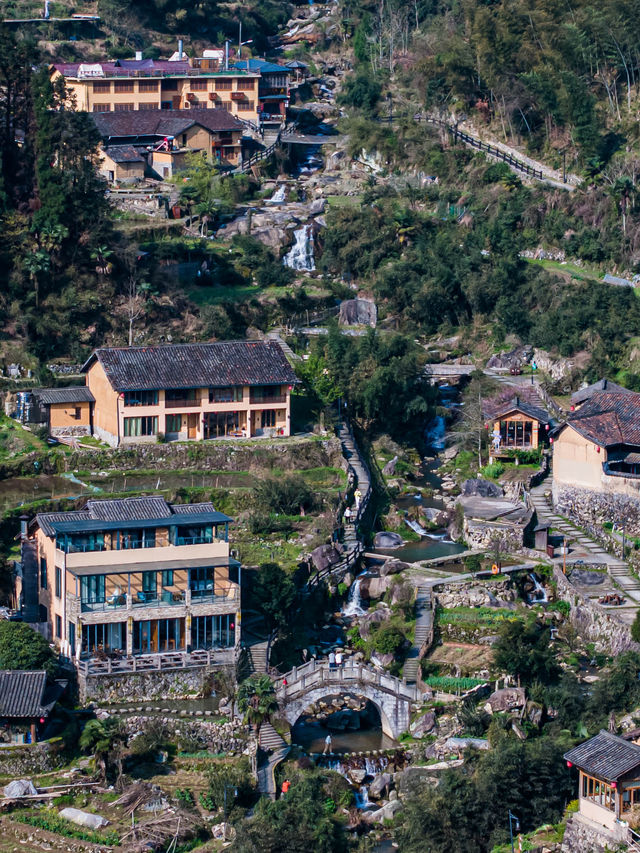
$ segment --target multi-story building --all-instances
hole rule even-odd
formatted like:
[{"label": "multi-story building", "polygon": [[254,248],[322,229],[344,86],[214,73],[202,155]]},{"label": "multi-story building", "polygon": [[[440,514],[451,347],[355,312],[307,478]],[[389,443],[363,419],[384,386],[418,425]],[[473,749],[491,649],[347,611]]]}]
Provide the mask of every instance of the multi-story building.
[{"label": "multi-story building", "polygon": [[293,386],[298,381],[279,344],[271,341],[234,341],[212,343],[97,349],[83,367],[87,385],[93,396],[93,434],[113,446],[154,441],[162,434],[167,440],[198,440],[224,437],[289,436],[291,428],[290,397]]},{"label": "multi-story building", "polygon": [[258,124],[258,95],[259,73],[235,68],[227,69],[215,58],[204,57],[191,61],[185,58],[170,60],[143,59],[106,61],[95,63],[58,63],[51,66],[51,79],[63,77],[70,92],[74,96],[76,109],[95,113],[216,108],[225,110],[243,120]]},{"label": "multi-story building", "polygon": [[212,662],[232,665],[239,642],[240,594],[240,564],[229,556],[229,517],[217,511],[211,503],[171,504],[156,495],[115,500],[89,500],[84,510],[38,514],[30,526],[30,538],[22,544],[32,550],[38,561],[39,622],[62,652],[73,659],[80,670],[131,671]]},{"label": "multi-story building", "polygon": [[258,95],[260,116],[263,123],[285,123],[290,97],[291,68],[256,58],[234,62],[234,67],[249,72],[259,73]]}]

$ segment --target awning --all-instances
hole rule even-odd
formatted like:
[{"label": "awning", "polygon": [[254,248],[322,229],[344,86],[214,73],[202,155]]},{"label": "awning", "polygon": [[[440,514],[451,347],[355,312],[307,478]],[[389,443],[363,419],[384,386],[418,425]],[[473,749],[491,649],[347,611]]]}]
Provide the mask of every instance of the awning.
[{"label": "awning", "polygon": [[238,567],[242,564],[238,561],[228,557],[210,558],[203,558],[179,559],[148,562],[122,562],[117,565],[77,567],[67,567],[67,571],[77,577],[95,575],[127,574],[148,571],[154,571],[183,570],[203,568]]},{"label": "awning", "polygon": [[607,461],[610,463],[615,462],[630,464],[640,464],[640,452],[636,451],[623,451],[608,452],[608,456]]}]

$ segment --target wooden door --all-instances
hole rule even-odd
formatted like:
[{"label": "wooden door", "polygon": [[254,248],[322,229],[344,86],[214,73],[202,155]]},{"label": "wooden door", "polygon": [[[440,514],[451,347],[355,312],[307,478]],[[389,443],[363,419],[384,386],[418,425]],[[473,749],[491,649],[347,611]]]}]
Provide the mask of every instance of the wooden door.
[{"label": "wooden door", "polygon": [[188,414],[188,439],[195,439],[197,436],[198,414]]}]

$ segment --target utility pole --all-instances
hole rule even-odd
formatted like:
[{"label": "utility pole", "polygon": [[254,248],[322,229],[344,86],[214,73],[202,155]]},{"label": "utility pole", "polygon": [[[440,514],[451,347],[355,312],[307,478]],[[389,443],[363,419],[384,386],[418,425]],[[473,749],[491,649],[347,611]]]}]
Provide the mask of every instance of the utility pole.
[{"label": "utility pole", "polygon": [[513,829],[515,825],[516,834],[520,830],[519,820],[509,809],[508,814],[510,835],[511,853],[515,853]]}]

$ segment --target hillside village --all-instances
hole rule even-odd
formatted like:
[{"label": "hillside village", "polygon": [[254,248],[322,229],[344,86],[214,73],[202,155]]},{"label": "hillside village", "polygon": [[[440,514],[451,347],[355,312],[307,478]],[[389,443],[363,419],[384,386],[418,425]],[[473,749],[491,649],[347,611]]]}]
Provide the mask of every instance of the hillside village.
[{"label": "hillside village", "polygon": [[484,853],[599,853],[640,850],[640,313],[638,300],[637,79],[634,9],[599,10],[580,0],[569,25],[542,4],[368,4],[177,4],[6,0],[0,23],[0,313],[0,850],[153,851]]}]

